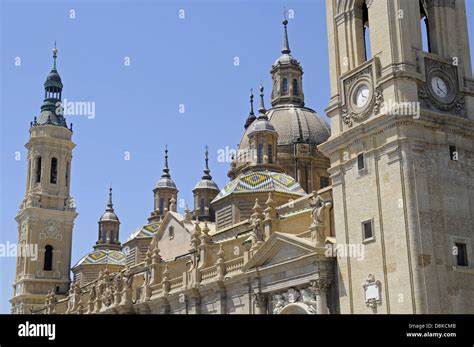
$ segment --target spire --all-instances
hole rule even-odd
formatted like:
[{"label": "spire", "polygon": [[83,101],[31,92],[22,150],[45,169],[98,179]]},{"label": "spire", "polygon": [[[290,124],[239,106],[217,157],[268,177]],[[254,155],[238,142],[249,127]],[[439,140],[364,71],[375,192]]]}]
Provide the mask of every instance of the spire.
[{"label": "spire", "polygon": [[112,186],[109,187],[109,194],[107,206],[99,221],[99,232],[98,239],[93,249],[114,249],[116,250],[121,249],[121,244],[119,240],[119,236],[120,222],[118,217],[114,210],[113,206],[112,197]]},{"label": "spire", "polygon": [[58,50],[56,46],[56,42],[55,40],[53,51],[52,49],[53,53],[53,70],[56,70],[56,64],[57,54]]},{"label": "spire", "polygon": [[283,45],[282,54],[290,54],[291,52],[289,45],[288,35],[287,28],[288,21],[286,18],[286,11],[285,14],[285,18],[282,23],[284,27],[284,41]]},{"label": "spire", "polygon": [[250,112],[245,124],[245,129],[247,129],[250,125],[256,118],[254,111],[253,103],[254,97],[253,93],[253,89],[254,88],[250,89]]},{"label": "spire", "polygon": [[109,198],[107,206],[107,211],[113,212],[114,211],[113,207],[112,196],[112,186],[110,186],[109,191]]},{"label": "spire", "polygon": [[163,170],[162,178],[169,178],[171,177],[169,173],[168,160],[168,147],[169,146],[165,145],[165,162]]},{"label": "spire", "polygon": [[109,187],[108,201],[107,206],[104,213],[101,218],[101,221],[105,219],[108,220],[112,217],[113,220],[118,220],[118,218],[115,213],[113,206],[112,195],[112,186]]},{"label": "spire", "polygon": [[282,22],[284,31],[283,44],[280,57],[275,62],[272,66],[272,83],[273,87],[271,97],[271,104],[273,108],[279,105],[287,105],[304,106],[304,96],[302,86],[302,80],[303,70],[298,60],[293,57],[291,53],[288,36],[288,21],[286,17],[286,9],[284,15],[284,19]]},{"label": "spire", "polygon": [[260,97],[259,118],[266,118],[266,114],[265,116],[266,111],[264,103],[264,88],[262,84],[260,86]]},{"label": "spire", "polygon": [[205,163],[204,176],[203,174],[202,179],[211,180],[212,178],[212,176],[210,174],[210,170],[208,164],[208,148],[206,145],[205,150]]}]

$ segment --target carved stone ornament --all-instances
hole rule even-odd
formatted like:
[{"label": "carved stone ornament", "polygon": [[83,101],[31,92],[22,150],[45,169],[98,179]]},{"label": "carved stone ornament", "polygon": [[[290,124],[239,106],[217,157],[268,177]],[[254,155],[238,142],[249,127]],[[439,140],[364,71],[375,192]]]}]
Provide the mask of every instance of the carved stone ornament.
[{"label": "carved stone ornament", "polygon": [[22,222],[20,229],[20,241],[26,241],[27,239],[28,223],[26,220]]},{"label": "carved stone ornament", "polygon": [[367,307],[371,308],[374,313],[377,313],[377,306],[381,304],[381,285],[380,281],[376,280],[374,274],[369,274],[366,280],[363,285],[364,293],[364,297]]},{"label": "carved stone ornament", "polygon": [[[368,119],[370,115],[379,113],[384,101],[383,95],[383,91],[381,87],[374,87],[374,64],[371,64],[347,78],[343,82],[345,100],[342,109],[342,120],[348,127],[352,127],[356,123],[362,122]],[[367,92],[367,101],[361,105],[357,105],[356,98],[358,91],[363,87]]]},{"label": "carved stone ornament", "polygon": [[46,220],[44,223],[43,230],[40,234],[40,239],[54,239],[61,240],[62,236],[59,231],[57,223],[53,220]]},{"label": "carved stone ornament", "polygon": [[[456,115],[465,116],[465,98],[463,94],[459,93],[458,83],[457,66],[430,59],[425,57],[425,70],[426,82],[418,82],[418,95],[423,104],[424,107],[429,109],[432,105],[437,109],[444,112],[454,112]],[[445,95],[441,96],[437,94],[433,84],[434,79],[442,80],[445,85]]]},{"label": "carved stone ornament", "polygon": [[299,289],[291,288],[287,291],[283,293],[279,293],[272,295],[273,314],[280,314],[284,309],[290,305],[298,305],[301,309],[303,311],[310,314],[315,314],[318,312],[317,307],[316,293],[311,285],[309,288]]}]

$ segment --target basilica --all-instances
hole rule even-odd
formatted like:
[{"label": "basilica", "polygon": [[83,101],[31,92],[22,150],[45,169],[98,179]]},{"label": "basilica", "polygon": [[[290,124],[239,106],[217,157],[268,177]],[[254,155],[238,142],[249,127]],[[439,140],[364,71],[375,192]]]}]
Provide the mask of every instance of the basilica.
[{"label": "basilica", "polygon": [[[266,93],[262,85],[257,96],[250,95],[249,115],[243,122],[241,143],[228,171],[229,182],[220,188],[212,178],[207,149],[203,155],[203,173],[193,189],[194,205],[181,213],[177,211],[178,189],[172,177],[172,151],[164,150],[162,174],[154,187],[147,222],[121,242],[120,213],[114,209],[112,188],[99,224],[97,241],[77,263],[71,264],[72,233],[77,212],[70,190],[73,130],[56,106],[61,102],[63,85],[56,65],[57,49],[53,50],[53,68],[46,78],[44,102],[29,128],[27,190],[17,215],[19,244],[39,244],[38,261],[18,256],[11,303],[13,313],[52,314],[222,314],[474,313],[474,173],[474,90],[464,0],[448,1],[326,0],[331,98],[325,111],[331,124],[307,105],[304,92],[303,67],[290,48],[287,19],[283,21],[283,48],[271,68],[272,90]],[[419,104],[419,114],[404,113],[406,102]],[[423,44],[422,29],[427,29],[427,47]]]}]

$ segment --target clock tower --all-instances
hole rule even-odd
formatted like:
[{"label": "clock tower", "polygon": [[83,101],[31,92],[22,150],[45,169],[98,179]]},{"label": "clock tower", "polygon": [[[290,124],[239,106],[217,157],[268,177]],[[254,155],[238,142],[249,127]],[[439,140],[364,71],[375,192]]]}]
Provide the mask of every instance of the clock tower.
[{"label": "clock tower", "polygon": [[331,121],[331,138],[318,147],[331,161],[329,172],[332,180],[336,237],[337,244],[364,251],[338,255],[339,287],[341,313],[472,313],[474,309],[474,255],[472,250],[474,228],[474,89],[464,0],[327,0],[327,12],[331,98],[326,111]]}]

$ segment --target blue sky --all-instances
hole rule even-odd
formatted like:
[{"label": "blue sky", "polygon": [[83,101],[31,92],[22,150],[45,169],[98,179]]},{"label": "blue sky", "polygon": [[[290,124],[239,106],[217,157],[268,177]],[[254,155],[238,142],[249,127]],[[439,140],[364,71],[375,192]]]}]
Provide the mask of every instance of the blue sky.
[{"label": "blue sky", "polygon": [[[325,4],[323,0],[291,1],[265,0],[243,1],[67,1],[42,1],[0,0],[1,40],[1,98],[0,243],[17,242],[17,226],[14,218],[25,192],[26,168],[26,150],[23,145],[28,141],[29,123],[38,113],[43,100],[43,83],[52,65],[51,50],[56,39],[58,48],[58,69],[64,84],[63,97],[75,101],[91,101],[95,103],[95,118],[72,116],[67,120],[74,123],[73,140],[77,145],[73,156],[71,194],[76,199],[78,215],[74,229],[72,263],[91,250],[97,236],[97,222],[106,206],[108,184],[113,183],[115,208],[121,220],[120,238],[124,242],[129,234],[145,223],[153,207],[152,190],[162,171],[164,145],[168,142],[171,174],[179,189],[179,200],[192,207],[192,189],[202,175],[204,146],[209,145],[212,175],[221,188],[227,182],[228,163],[217,162],[217,151],[237,147],[249,109],[248,100],[249,88],[257,89],[261,81],[266,88],[266,103],[269,107],[270,67],[280,53],[283,35],[281,22],[284,7],[295,12],[289,24],[290,46],[295,57],[300,60],[304,69],[304,88],[306,104],[323,115],[329,96]],[[15,268],[15,258],[0,258],[0,312],[8,313]],[[468,0],[472,48],[474,33],[474,4]],[[15,152],[21,152],[21,160],[15,160]],[[15,66],[16,57],[21,58],[21,66]],[[130,66],[124,66],[126,56],[130,58]],[[125,160],[125,152],[130,152],[130,160]],[[185,19],[180,18],[180,10],[184,10]],[[184,105],[184,113],[180,113],[180,105]],[[233,64],[238,56],[239,66]]]}]

